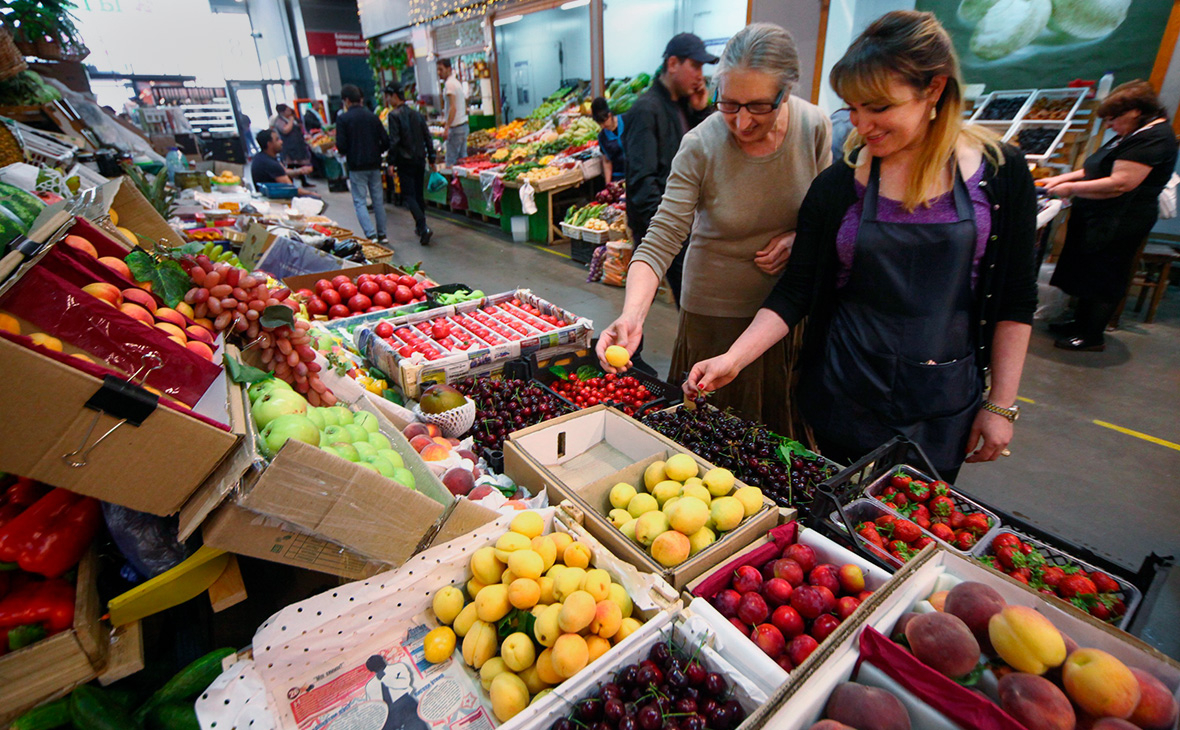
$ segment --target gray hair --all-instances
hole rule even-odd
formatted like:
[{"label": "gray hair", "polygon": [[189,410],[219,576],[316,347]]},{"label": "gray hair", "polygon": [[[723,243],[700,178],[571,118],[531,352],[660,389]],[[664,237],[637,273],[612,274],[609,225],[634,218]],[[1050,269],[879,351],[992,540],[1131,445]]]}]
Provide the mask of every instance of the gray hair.
[{"label": "gray hair", "polygon": [[728,71],[739,69],[761,72],[776,77],[779,84],[789,94],[800,78],[800,67],[797,47],[791,34],[780,26],[770,23],[754,23],[744,27],[728,41],[721,55],[718,68],[714,76],[714,84],[718,84]]}]

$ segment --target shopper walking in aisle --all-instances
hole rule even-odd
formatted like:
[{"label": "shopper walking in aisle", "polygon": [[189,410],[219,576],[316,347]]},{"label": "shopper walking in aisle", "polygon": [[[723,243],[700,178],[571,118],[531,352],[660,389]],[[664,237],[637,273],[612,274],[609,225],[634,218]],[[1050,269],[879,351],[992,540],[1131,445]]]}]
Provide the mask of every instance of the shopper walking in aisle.
[{"label": "shopper walking in aisle", "polygon": [[[623,314],[600,335],[598,350],[603,362],[605,348],[615,343],[633,351],[641,340],[644,322],[660,280],[675,256],[686,247],[683,297],[671,369],[673,382],[679,382],[691,364],[724,352],[751,321],[781,273],[791,253],[799,207],[813,178],[831,162],[829,121],[820,109],[790,94],[799,77],[799,57],[791,35],[774,24],[753,24],[738,32],[725,47],[716,76],[718,112],[686,134],[672,165],[663,199],[629,266]],[[792,431],[786,399],[789,371],[786,343],[778,342],[740,377],[736,385],[716,400],[789,436]]]},{"label": "shopper walking in aisle", "polygon": [[625,119],[611,112],[607,100],[601,96],[592,100],[591,109],[592,118],[602,128],[598,136],[598,144],[603,157],[604,181],[609,182],[625,180],[626,166],[626,158],[621,138],[625,128]]},{"label": "shopper walking in aisle", "polygon": [[[656,80],[635,102],[629,112],[621,144],[628,153],[626,211],[634,242],[644,239],[663,197],[674,159],[684,136],[699,124],[712,112],[703,73],[703,65],[718,63],[718,58],[708,53],[702,40],[692,33],[683,33],[675,36],[667,43]],[[684,256],[683,252],[669,265],[666,275],[676,303],[680,304],[682,271]]]},{"label": "shopper walking in aisle", "polygon": [[[684,387],[687,394],[716,390],[731,383],[808,316],[798,396],[801,411],[825,455],[848,463],[899,434],[918,442],[945,479],[953,480],[963,462],[989,461],[1006,454],[1018,413],[1016,398],[1036,305],[1034,246],[1036,205],[1032,180],[1022,155],[979,128],[963,126],[960,67],[948,34],[930,12],[898,11],[886,14],[868,27],[830,72],[832,87],[849,104],[855,129],[846,146],[846,157],[815,179],[800,211],[794,250],[785,271],[745,332],[723,354],[695,364]],[[983,400],[983,379],[990,367],[991,391]]]},{"label": "shopper walking in aisle", "polygon": [[[252,158],[250,169],[253,184],[264,183],[271,183],[294,184],[292,178],[310,171],[310,167],[286,168],[279,159],[283,146],[279,133],[273,127],[258,132],[256,139],[261,151]],[[304,188],[298,188],[297,193],[302,196],[308,196],[319,197],[315,192]]]},{"label": "shopper walking in aisle", "polygon": [[[298,118],[294,109],[285,105],[279,105],[280,111],[277,119],[276,128],[283,142],[283,155],[285,162],[289,167],[298,168],[307,167],[311,172],[311,152],[306,143],[304,130]],[[300,178],[304,187],[313,188],[316,186],[309,182],[305,173]]]},{"label": "shopper walking in aisle", "polygon": [[466,98],[462,84],[454,74],[451,60],[443,58],[437,62],[437,72],[444,84],[443,89],[445,119],[443,129],[443,138],[446,142],[445,153],[445,164],[450,168],[459,159],[467,156],[468,118],[466,107]]},{"label": "shopper walking in aisle", "polygon": [[421,245],[429,245],[433,233],[426,222],[424,191],[428,160],[432,170],[436,160],[436,155],[427,125],[422,115],[404,102],[405,93],[401,84],[394,82],[384,88],[385,102],[391,110],[388,116],[391,170],[397,175],[404,202],[414,218],[416,231]]},{"label": "shopper walking in aisle", "polygon": [[1140,79],[1117,86],[1096,111],[1117,135],[1084,161],[1083,169],[1040,181],[1052,196],[1074,199],[1063,249],[1050,282],[1078,299],[1075,321],[1050,327],[1065,336],[1054,344],[1066,350],[1095,351],[1105,350],[1104,330],[1126,294],[1133,271],[1135,254],[1157,221],[1159,197],[1177,164],[1177,140],[1152,84]]},{"label": "shopper walking in aisle", "polygon": [[[337,119],[336,134],[336,148],[347,160],[349,184],[358,220],[367,238],[379,242],[386,242],[386,217],[382,187],[382,155],[389,147],[389,138],[385,128],[377,116],[363,105],[360,89],[353,84],[343,86],[341,94],[345,110]],[[371,199],[376,223],[375,228],[368,214],[366,197]]]}]

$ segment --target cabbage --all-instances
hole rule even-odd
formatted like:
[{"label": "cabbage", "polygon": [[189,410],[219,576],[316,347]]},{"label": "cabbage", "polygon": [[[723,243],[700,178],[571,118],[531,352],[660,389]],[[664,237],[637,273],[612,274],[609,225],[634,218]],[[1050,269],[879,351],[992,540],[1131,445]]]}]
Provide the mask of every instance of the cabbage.
[{"label": "cabbage", "polygon": [[976,28],[970,42],[970,49],[975,55],[987,60],[995,60],[1007,56],[1032,42],[1046,27],[1054,8],[1052,0],[999,0],[988,9]]},{"label": "cabbage", "polygon": [[1131,0],[1052,0],[1052,11],[1050,24],[1052,28],[1080,39],[1095,39],[1109,34],[1121,25],[1126,17]]}]

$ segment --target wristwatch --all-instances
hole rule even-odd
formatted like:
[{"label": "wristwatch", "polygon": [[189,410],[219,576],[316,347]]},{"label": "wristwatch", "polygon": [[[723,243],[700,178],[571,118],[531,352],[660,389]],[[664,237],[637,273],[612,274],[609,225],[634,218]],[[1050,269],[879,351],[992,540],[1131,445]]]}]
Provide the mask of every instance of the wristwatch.
[{"label": "wristwatch", "polygon": [[984,401],[982,408],[987,411],[1001,416],[1005,418],[1010,422],[1015,422],[1019,417],[1019,413],[1020,409],[1018,404],[1014,404],[1012,407],[1008,408],[1003,407],[989,401]]}]

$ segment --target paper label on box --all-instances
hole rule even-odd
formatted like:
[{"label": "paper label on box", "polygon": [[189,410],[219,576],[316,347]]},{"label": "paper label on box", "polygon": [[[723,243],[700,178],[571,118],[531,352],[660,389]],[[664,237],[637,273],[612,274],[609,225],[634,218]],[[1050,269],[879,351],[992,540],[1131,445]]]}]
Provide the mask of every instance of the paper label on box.
[{"label": "paper label on box", "polygon": [[246,238],[241,247],[239,259],[245,266],[247,270],[252,270],[263,252],[269,234],[265,227],[256,222],[252,222],[248,228]]}]

